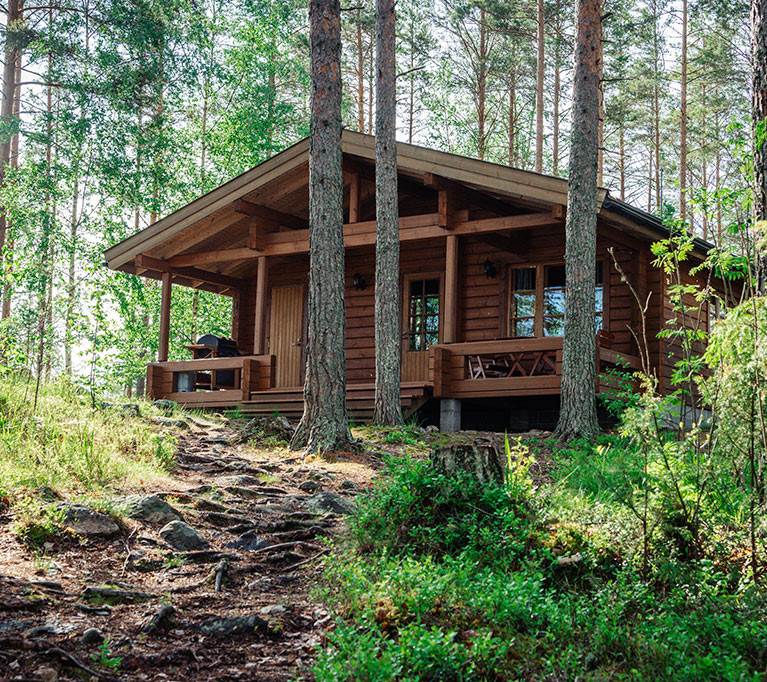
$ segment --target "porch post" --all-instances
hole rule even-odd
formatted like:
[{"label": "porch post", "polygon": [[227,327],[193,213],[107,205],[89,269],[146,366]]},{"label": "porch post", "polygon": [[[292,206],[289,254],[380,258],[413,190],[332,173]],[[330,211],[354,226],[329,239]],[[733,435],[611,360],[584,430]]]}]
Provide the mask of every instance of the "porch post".
[{"label": "porch post", "polygon": [[161,304],[159,326],[158,362],[166,362],[168,359],[169,343],[169,335],[171,304],[172,284],[172,274],[169,272],[162,272]]},{"label": "porch post", "polygon": [[266,314],[266,298],[268,283],[268,262],[266,256],[260,256],[257,260],[257,267],[256,290],[254,322],[254,346],[253,351],[254,355],[262,355],[266,353],[265,340]]},{"label": "porch post", "polygon": [[457,341],[457,327],[458,277],[458,236],[450,234],[446,238],[445,290],[444,310],[443,343],[453,343]]}]

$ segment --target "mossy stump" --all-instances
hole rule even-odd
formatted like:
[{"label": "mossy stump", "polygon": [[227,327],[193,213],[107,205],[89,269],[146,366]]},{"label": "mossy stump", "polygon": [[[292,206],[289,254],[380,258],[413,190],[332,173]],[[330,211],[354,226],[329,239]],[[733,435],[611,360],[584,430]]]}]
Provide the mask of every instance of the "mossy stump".
[{"label": "mossy stump", "polygon": [[459,473],[467,473],[482,483],[489,484],[501,485],[505,482],[506,466],[505,456],[494,443],[486,439],[479,439],[471,443],[450,445],[437,448],[430,454],[430,460],[433,467],[442,474],[452,477]]}]

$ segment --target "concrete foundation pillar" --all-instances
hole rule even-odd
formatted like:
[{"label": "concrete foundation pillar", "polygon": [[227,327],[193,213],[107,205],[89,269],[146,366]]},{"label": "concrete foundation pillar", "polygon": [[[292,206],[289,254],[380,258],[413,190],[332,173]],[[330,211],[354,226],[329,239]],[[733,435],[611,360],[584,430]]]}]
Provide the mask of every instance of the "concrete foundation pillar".
[{"label": "concrete foundation pillar", "polygon": [[461,405],[460,400],[454,399],[441,399],[440,404],[440,431],[445,432],[454,432],[461,430]]}]

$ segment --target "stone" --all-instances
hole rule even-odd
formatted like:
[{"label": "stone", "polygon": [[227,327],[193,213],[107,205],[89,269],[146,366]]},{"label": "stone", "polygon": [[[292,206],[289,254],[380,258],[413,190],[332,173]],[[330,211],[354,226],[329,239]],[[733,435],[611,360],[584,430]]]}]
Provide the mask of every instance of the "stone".
[{"label": "stone", "polygon": [[255,477],[245,474],[237,474],[235,475],[229,475],[216,478],[215,481],[216,485],[221,488],[234,487],[241,487],[256,486],[260,485],[260,481]]},{"label": "stone", "polygon": [[175,402],[168,400],[164,399],[160,399],[153,402],[152,404],[158,409],[163,412],[167,415],[172,414],[178,406]]},{"label": "stone", "polygon": [[55,506],[62,514],[62,522],[76,533],[87,536],[102,536],[107,537],[119,533],[121,529],[111,516],[94,510],[84,505],[65,503],[60,503]]},{"label": "stone", "polygon": [[105,402],[101,402],[97,406],[104,410],[110,410],[119,414],[125,417],[130,417],[137,418],[141,416],[139,406],[136,404],[118,404]]},{"label": "stone", "polygon": [[259,440],[267,438],[276,438],[285,442],[289,442],[293,436],[294,428],[284,416],[276,415],[262,415],[254,418],[243,427],[238,435],[234,439],[233,443],[243,443],[252,440]]},{"label": "stone", "polygon": [[174,520],[179,520],[183,518],[180,512],[164,500],[156,495],[132,495],[125,498],[124,503],[127,516],[134,519],[148,523],[166,524]]},{"label": "stone", "polygon": [[248,551],[255,551],[270,546],[271,543],[258,536],[254,531],[247,531],[235,540],[230,542],[226,545],[228,548],[237,549]]},{"label": "stone", "polygon": [[341,489],[346,490],[355,490],[357,489],[357,485],[352,481],[347,479],[347,480],[342,481],[341,486],[340,484]]},{"label": "stone", "polygon": [[55,669],[48,667],[40,667],[35,669],[33,673],[36,679],[38,679],[42,682],[55,682],[58,678],[58,673]]},{"label": "stone", "polygon": [[317,512],[326,513],[330,512],[338,514],[347,515],[352,514],[355,510],[354,505],[346,499],[334,493],[326,492],[320,492],[308,498],[305,502],[306,506],[312,511]]},{"label": "stone", "polygon": [[288,608],[281,604],[273,604],[265,606],[260,609],[260,614],[268,616],[280,616],[284,615],[288,612]]},{"label": "stone", "polygon": [[321,490],[322,487],[321,484],[314,480],[307,480],[299,485],[299,489],[305,492],[309,493],[313,493]]},{"label": "stone", "polygon": [[179,520],[173,520],[160,529],[159,534],[169,545],[175,549],[185,551],[207,549],[210,545],[199,532],[184,522]]},{"label": "stone", "polygon": [[61,495],[58,494],[54,489],[47,485],[43,485],[35,489],[36,496],[43,500],[47,502],[54,502],[61,499]]},{"label": "stone", "polygon": [[212,511],[204,513],[204,521],[212,525],[220,527],[231,527],[242,523],[246,520],[242,517],[234,514]]},{"label": "stone", "polygon": [[459,473],[467,473],[482,483],[501,485],[505,482],[506,466],[505,457],[491,440],[477,438],[473,442],[450,445],[436,448],[430,455],[431,464],[439,472],[450,477],[454,476]]},{"label": "stone", "polygon": [[187,430],[190,428],[188,423],[183,419],[160,416],[159,417],[155,417],[151,420],[155,423],[162,426],[167,427],[179,428],[183,430]]},{"label": "stone", "polygon": [[424,432],[428,434],[432,434],[439,433],[439,427],[435,425],[429,425],[425,427]]},{"label": "stone", "polygon": [[84,631],[81,637],[81,642],[86,645],[95,645],[100,644],[104,641],[104,637],[102,633],[99,629],[91,627]]},{"label": "stone", "polygon": [[204,621],[199,627],[204,634],[217,637],[225,637],[229,636],[254,634],[258,633],[263,634],[267,633],[269,629],[268,623],[263,619],[255,615],[241,616],[221,618],[215,618]]}]

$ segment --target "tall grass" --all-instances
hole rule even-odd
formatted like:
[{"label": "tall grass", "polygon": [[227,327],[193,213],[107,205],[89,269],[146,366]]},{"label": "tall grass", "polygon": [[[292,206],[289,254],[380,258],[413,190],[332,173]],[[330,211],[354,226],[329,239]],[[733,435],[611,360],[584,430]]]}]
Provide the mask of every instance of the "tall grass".
[{"label": "tall grass", "polygon": [[[36,408],[33,401],[34,387],[26,380],[6,375],[0,382],[0,496],[11,499],[24,497],[44,486],[71,497],[81,494],[96,496],[124,487],[139,487],[143,481],[160,477],[171,468],[176,439],[166,433],[159,433],[149,420],[126,415],[115,409],[93,408],[90,396],[65,380],[42,385]],[[142,404],[142,414],[153,415],[153,408],[148,404]]]}]

